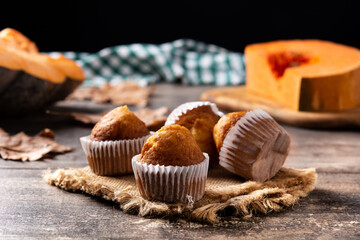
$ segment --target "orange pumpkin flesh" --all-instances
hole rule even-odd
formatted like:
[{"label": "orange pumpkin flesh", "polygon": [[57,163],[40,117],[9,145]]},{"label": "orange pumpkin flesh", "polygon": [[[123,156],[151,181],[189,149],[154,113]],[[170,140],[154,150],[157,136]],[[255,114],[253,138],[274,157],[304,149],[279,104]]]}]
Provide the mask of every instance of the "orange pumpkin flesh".
[{"label": "orange pumpkin flesh", "polygon": [[7,28],[0,32],[0,66],[6,68],[14,70],[21,70],[33,76],[55,83],[61,83],[65,81],[67,77],[76,80],[83,81],[85,78],[81,68],[73,61],[67,59],[61,55],[56,58],[51,57],[48,55],[39,53],[35,43],[34,43],[19,32],[13,29]]},{"label": "orange pumpkin flesh", "polygon": [[55,58],[49,56],[45,54],[39,53],[37,45],[19,32],[13,29],[8,28],[0,31],[0,115],[19,115],[29,113],[39,109],[42,107],[55,101],[63,99],[82,83],[85,78],[82,70],[75,62],[65,58],[61,55]]},{"label": "orange pumpkin flesh", "polygon": [[358,49],[326,41],[316,40],[289,40],[285,41],[277,41],[250,45],[245,48],[246,66],[247,81],[246,86],[249,91],[271,99],[280,104],[293,110],[310,111],[336,111],[354,108],[360,104],[360,95],[358,92],[360,85],[360,52]]}]

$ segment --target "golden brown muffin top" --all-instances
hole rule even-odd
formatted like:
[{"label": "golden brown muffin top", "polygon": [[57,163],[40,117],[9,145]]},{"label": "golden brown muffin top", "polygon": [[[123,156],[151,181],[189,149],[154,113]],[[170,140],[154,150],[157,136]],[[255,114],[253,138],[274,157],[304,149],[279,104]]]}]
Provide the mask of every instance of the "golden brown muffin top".
[{"label": "golden brown muffin top", "polygon": [[124,106],[115,108],[104,116],[94,127],[91,132],[90,140],[95,141],[118,140],[129,139],[133,139],[145,136],[149,134],[149,131],[146,126],[144,122],[139,119],[135,114],[130,111],[126,105]]},{"label": "golden brown muffin top", "polygon": [[186,113],[178,117],[180,118],[174,123],[185,127],[191,130],[195,123],[197,119],[203,119],[203,121],[208,121],[209,124],[215,125],[220,118],[217,114],[213,112],[211,106],[207,105],[202,105],[204,106],[199,106],[186,112]]},{"label": "golden brown muffin top", "polygon": [[213,112],[211,106],[207,105],[202,105],[204,106],[199,106],[193,109],[188,111],[184,114],[180,116],[178,120],[174,123],[184,126],[190,130],[196,141],[201,150],[202,151],[208,153],[210,157],[210,163],[212,164],[216,162],[217,156],[217,152],[215,144],[213,138],[213,128],[220,118],[217,114]]},{"label": "golden brown muffin top", "polygon": [[230,130],[248,111],[243,111],[245,112],[234,112],[227,114],[220,118],[220,119],[214,127],[213,131],[213,135],[216,146],[219,152],[221,148],[224,140],[226,136]]},{"label": "golden brown muffin top", "polygon": [[167,166],[171,165],[174,166],[187,166],[201,163],[205,158],[202,152],[196,142],[190,131],[186,128],[179,125],[174,124],[172,125],[168,125],[163,127],[159,130],[145,142],[142,150],[141,157],[139,161],[142,163],[157,165],[157,164]]}]

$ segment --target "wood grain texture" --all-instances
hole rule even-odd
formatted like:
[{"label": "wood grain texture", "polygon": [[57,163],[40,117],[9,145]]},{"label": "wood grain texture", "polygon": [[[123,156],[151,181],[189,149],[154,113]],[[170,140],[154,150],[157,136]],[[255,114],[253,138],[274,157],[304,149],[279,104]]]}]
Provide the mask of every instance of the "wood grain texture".
[{"label": "wood grain texture", "polygon": [[[236,239],[360,239],[360,132],[349,130],[316,130],[304,129],[283,125],[290,135],[292,142],[289,156],[285,163],[286,167],[303,168],[316,167],[318,174],[318,181],[315,189],[309,196],[287,211],[266,216],[257,216],[249,221],[227,221],[214,226],[186,222],[174,219],[151,219],[125,214],[113,203],[77,193],[69,193],[47,184],[42,179],[43,172],[50,168],[84,167],[88,164],[79,142],[79,137],[90,134],[91,126],[79,123],[70,118],[43,114],[36,114],[23,118],[0,118],[0,127],[12,134],[23,130],[30,135],[35,134],[46,127],[54,130],[57,142],[76,148],[73,152],[34,162],[14,162],[0,159],[0,239],[17,239],[32,238],[41,239],[68,238],[87,239],[110,238],[141,239],[221,239],[225,238]],[[172,109],[184,102],[198,100],[202,92],[209,90],[215,87],[188,87],[164,84],[158,86],[150,101],[150,106],[155,108],[165,105]],[[92,105],[85,102],[60,102],[54,108],[61,110],[103,111],[114,107],[110,105],[96,104]]]},{"label": "wood grain texture", "polygon": [[118,206],[112,203],[78,193],[70,193],[45,184],[41,177],[43,170],[37,169],[27,169],[12,171],[5,169],[0,169],[0,214],[0,233],[3,238],[13,236],[22,237],[45,238],[67,237],[74,238],[115,238],[138,239],[176,239],[185,238],[189,239],[200,238],[220,239],[226,237],[244,239],[312,239],[318,237],[325,239],[343,238],[346,232],[346,239],[355,239],[359,237],[360,217],[360,204],[359,200],[360,184],[360,174],[346,174],[338,173],[332,174],[320,173],[316,188],[307,198],[302,200],[292,208],[280,213],[272,214],[264,217],[260,215],[249,221],[231,221],[212,226],[167,219],[153,219],[140,217],[123,213]]},{"label": "wood grain texture", "polygon": [[360,127],[360,107],[356,109],[347,111],[323,113],[317,112],[311,112],[295,111],[284,107],[265,98],[253,94],[247,91],[246,90],[245,86],[239,86],[235,87],[228,87],[205,91],[201,96],[201,100],[214,102],[218,105],[220,109],[231,111],[237,111],[260,108],[266,111],[274,117],[278,121],[292,126],[312,128],[328,128],[351,127]]}]

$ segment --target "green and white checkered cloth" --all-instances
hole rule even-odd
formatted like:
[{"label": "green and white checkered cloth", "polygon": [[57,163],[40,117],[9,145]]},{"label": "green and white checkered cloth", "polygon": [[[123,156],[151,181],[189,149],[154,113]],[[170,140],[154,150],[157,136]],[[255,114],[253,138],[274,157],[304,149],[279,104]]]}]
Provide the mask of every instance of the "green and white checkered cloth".
[{"label": "green and white checkered cloth", "polygon": [[[215,45],[189,39],[180,39],[175,41],[161,44],[135,44],[123,45],[105,48],[96,53],[87,53],[63,52],[64,56],[75,61],[83,68],[86,78],[85,85],[90,86],[99,86],[107,82],[115,84],[120,81],[129,80],[144,81],[145,83],[165,81],[166,82],[181,82],[185,84],[192,85],[212,84],[215,85],[237,85],[245,83],[245,71],[244,56],[242,53],[232,52]],[[50,54],[59,54],[55,52]]]}]

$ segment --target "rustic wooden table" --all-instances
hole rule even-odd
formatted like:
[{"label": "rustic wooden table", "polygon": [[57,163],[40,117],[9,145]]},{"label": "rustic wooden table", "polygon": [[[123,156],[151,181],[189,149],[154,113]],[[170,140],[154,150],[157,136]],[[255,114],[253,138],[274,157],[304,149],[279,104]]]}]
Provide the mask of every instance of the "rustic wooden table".
[{"label": "rustic wooden table", "polygon": [[[95,238],[176,239],[182,238],[189,239],[199,238],[216,239],[228,238],[245,239],[360,239],[360,130],[317,131],[284,126],[292,137],[291,152],[284,166],[298,168],[317,168],[318,178],[315,190],[311,194],[289,209],[280,213],[275,213],[264,216],[256,216],[249,221],[224,222],[212,226],[178,220],[151,219],[125,214],[115,204],[82,194],[66,192],[43,182],[42,175],[46,169],[87,167],[87,161],[80,145],[79,137],[89,134],[91,127],[74,121],[68,117],[36,114],[28,117],[14,119],[0,118],[0,127],[12,134],[22,131],[32,135],[47,127],[55,132],[57,141],[64,145],[76,147],[73,152],[34,162],[21,162],[0,160],[0,238],[13,238],[17,239],[30,238],[73,238],[88,239]],[[151,98],[150,107],[167,106],[171,109],[184,102],[198,100],[201,92],[214,88],[209,86],[195,87],[186,87],[175,85],[162,84],[157,86],[155,93]],[[89,109],[89,103],[78,102],[70,106],[81,109]],[[59,103],[57,109],[70,110],[69,103]],[[92,109],[111,109],[108,105],[92,105]]]}]

